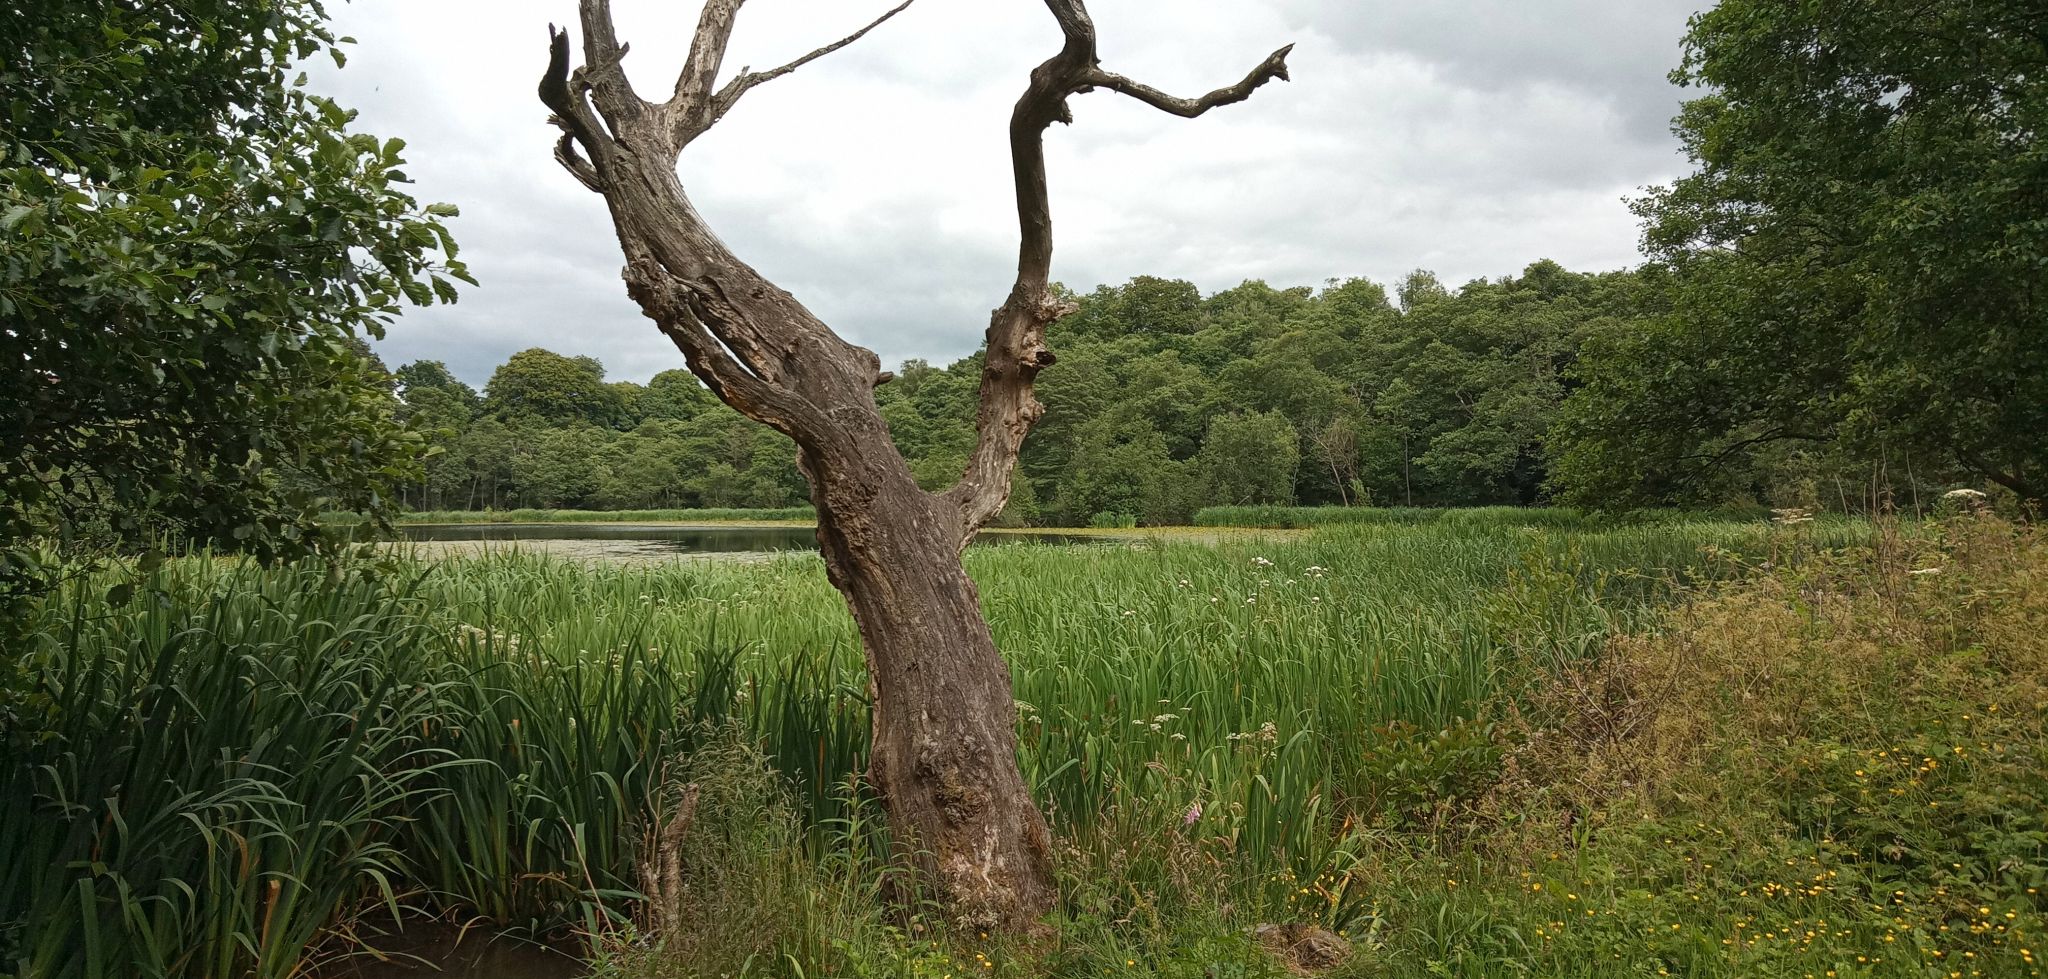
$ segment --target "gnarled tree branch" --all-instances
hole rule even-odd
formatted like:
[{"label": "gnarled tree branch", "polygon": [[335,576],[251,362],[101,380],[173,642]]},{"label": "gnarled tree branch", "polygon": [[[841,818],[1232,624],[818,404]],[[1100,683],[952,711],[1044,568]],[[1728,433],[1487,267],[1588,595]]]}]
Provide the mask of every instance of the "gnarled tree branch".
[{"label": "gnarled tree branch", "polygon": [[1186,118],[1194,118],[1215,107],[1237,103],[1248,99],[1257,88],[1274,79],[1289,80],[1285,60],[1294,46],[1290,44],[1276,51],[1237,84],[1213,91],[1196,99],[1178,98],[1120,75],[1097,68],[1089,73],[1089,84],[1130,96],[1155,108]]},{"label": "gnarled tree branch", "polygon": [[1065,34],[1063,49],[1032,72],[1030,83],[1013,111],[1010,138],[1020,234],[1018,274],[1007,300],[993,312],[987,335],[977,423],[977,442],[961,480],[944,494],[962,516],[962,547],[1007,504],[1015,464],[1023,439],[1045,410],[1032,391],[1037,373],[1056,359],[1045,343],[1045,330],[1074,307],[1050,294],[1051,222],[1042,134],[1054,122],[1071,123],[1067,98],[1099,87],[1121,92],[1164,111],[1192,119],[1215,107],[1245,100],[1254,90],[1274,79],[1288,80],[1287,57],[1293,45],[1278,49],[1237,84],[1192,100],[1177,98],[1099,67],[1095,29],[1082,0],[1045,0]]}]

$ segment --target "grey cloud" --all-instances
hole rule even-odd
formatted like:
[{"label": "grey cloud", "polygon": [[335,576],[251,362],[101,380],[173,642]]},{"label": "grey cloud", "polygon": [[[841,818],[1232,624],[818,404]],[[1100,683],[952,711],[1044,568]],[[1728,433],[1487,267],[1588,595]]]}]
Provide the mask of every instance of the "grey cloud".
[{"label": "grey cloud", "polygon": [[[1076,123],[1047,135],[1060,279],[1080,289],[1145,273],[1188,278],[1210,291],[1253,277],[1291,286],[1362,274],[1385,282],[1421,265],[1453,282],[1512,273],[1543,256],[1589,270],[1636,263],[1636,229],[1621,197],[1675,176],[1683,162],[1663,127],[1678,98],[1661,77],[1673,63],[1689,3],[1676,0],[1466,0],[1406,6],[1348,0],[1096,0],[1107,65],[1170,90],[1194,93],[1234,80],[1278,44],[1297,40],[1294,81],[1192,122],[1169,117],[1103,91],[1075,99]],[[859,44],[756,91],[681,162],[685,186],[732,247],[846,335],[892,362],[914,355],[944,361],[973,350],[1013,271],[1015,238],[1004,124],[1028,69],[1058,45],[1057,32],[1038,4],[924,0]],[[347,71],[318,71],[316,84],[362,110],[364,130],[406,137],[419,197],[461,205],[454,229],[481,284],[456,305],[409,314],[379,349],[390,363],[433,356],[476,383],[513,351],[535,345],[602,358],[615,378],[643,380],[682,361],[622,294],[617,250],[601,202],[557,170],[549,155],[552,134],[532,96],[547,22],[572,19],[572,0],[357,0],[336,10],[340,30],[360,38]],[[772,66],[819,45],[884,8],[881,0],[755,0],[744,15],[728,65]],[[656,91],[682,55],[694,11],[666,0],[617,0],[637,83]]]},{"label": "grey cloud", "polygon": [[1488,91],[1514,90],[1538,81],[1554,82],[1617,107],[1633,138],[1654,141],[1664,137],[1680,92],[1665,80],[1680,57],[1680,41],[1690,17],[1711,0],[1434,0],[1420,3],[1395,0],[1284,0],[1290,22],[1332,38],[1351,52],[1401,54],[1438,67],[1458,82]]}]

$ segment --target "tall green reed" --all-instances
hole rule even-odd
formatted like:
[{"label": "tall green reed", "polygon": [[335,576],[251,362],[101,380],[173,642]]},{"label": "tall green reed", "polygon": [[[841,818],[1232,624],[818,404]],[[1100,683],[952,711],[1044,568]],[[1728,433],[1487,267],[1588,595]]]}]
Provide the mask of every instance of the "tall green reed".
[{"label": "tall green reed", "polygon": [[[740,729],[790,786],[809,858],[867,866],[887,834],[846,829],[875,823],[858,781],[867,754],[869,702],[856,631],[815,557],[601,568],[500,552],[371,580],[317,570],[274,572],[196,559],[171,563],[126,608],[107,607],[99,592],[74,591],[67,620],[45,629],[31,658],[56,708],[54,728],[14,752],[0,778],[0,853],[40,855],[0,868],[0,960],[30,976],[286,976],[347,943],[322,940],[364,915],[390,916],[402,905],[536,930],[614,925],[633,897],[632,846],[671,766],[716,730]],[[1014,676],[1023,769],[1061,837],[1067,865],[1115,882],[1122,901],[1162,892],[1179,872],[1149,841],[1170,840],[1222,868],[1246,905],[1296,911],[1306,881],[1340,896],[1319,906],[1334,923],[1358,910],[1346,869],[1381,813],[1385,772],[1366,752],[1396,730],[1456,730],[1484,709],[1536,647],[1555,657],[1580,656],[1679,578],[1724,572],[1730,555],[1845,544],[1867,533],[1859,524],[1821,522],[1785,532],[1747,521],[1650,522],[1592,529],[1490,524],[1471,518],[1328,528],[1305,536],[1199,543],[1011,544],[970,549],[967,561]]]}]

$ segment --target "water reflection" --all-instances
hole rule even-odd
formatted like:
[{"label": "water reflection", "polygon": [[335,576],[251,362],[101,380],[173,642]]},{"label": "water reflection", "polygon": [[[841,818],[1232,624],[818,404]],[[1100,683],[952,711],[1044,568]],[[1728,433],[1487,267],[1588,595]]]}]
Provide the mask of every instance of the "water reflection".
[{"label": "water reflection", "polygon": [[[422,545],[430,553],[455,554],[491,549],[498,544],[517,544],[520,548],[579,559],[603,561],[650,561],[689,555],[710,556],[739,556],[813,552],[816,544],[813,527],[702,526],[647,524],[520,523],[516,524],[411,524],[398,527],[405,539]],[[1099,538],[1068,534],[1003,532],[980,534],[976,546],[1024,543],[1068,544],[1099,542]]]},{"label": "water reflection", "polygon": [[360,954],[324,966],[313,972],[313,979],[496,979],[572,979],[587,975],[587,965],[570,954],[542,945],[505,936],[493,936],[481,929],[464,931],[439,922],[409,922],[404,931],[371,941],[385,957]]},{"label": "water reflection", "polygon": [[643,542],[658,545],[658,549],[679,552],[764,552],[813,549],[816,545],[812,527],[724,527],[612,524],[529,523],[525,524],[432,524],[404,525],[399,528],[407,539],[417,541],[531,541],[546,540]]}]

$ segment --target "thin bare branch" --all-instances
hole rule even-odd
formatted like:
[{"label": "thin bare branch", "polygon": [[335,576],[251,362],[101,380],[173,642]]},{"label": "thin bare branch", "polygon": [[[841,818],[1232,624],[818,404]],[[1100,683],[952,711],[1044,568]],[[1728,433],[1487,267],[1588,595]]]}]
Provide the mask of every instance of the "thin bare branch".
[{"label": "thin bare branch", "polygon": [[807,64],[857,41],[875,28],[909,7],[915,0],[904,0],[900,4],[884,13],[860,29],[845,37],[810,52],[780,67],[764,72],[743,71],[720,89],[712,101],[710,114],[705,123],[705,128],[722,118],[746,92],[759,85],[791,73]]},{"label": "thin bare branch", "polygon": [[1248,99],[1256,89],[1276,78],[1284,81],[1289,79],[1286,59],[1294,45],[1290,44],[1277,50],[1237,84],[1213,91],[1196,99],[1178,98],[1123,76],[1096,68],[1088,74],[1088,84],[1122,93],[1164,111],[1187,118],[1194,118],[1215,107],[1237,103]]}]

